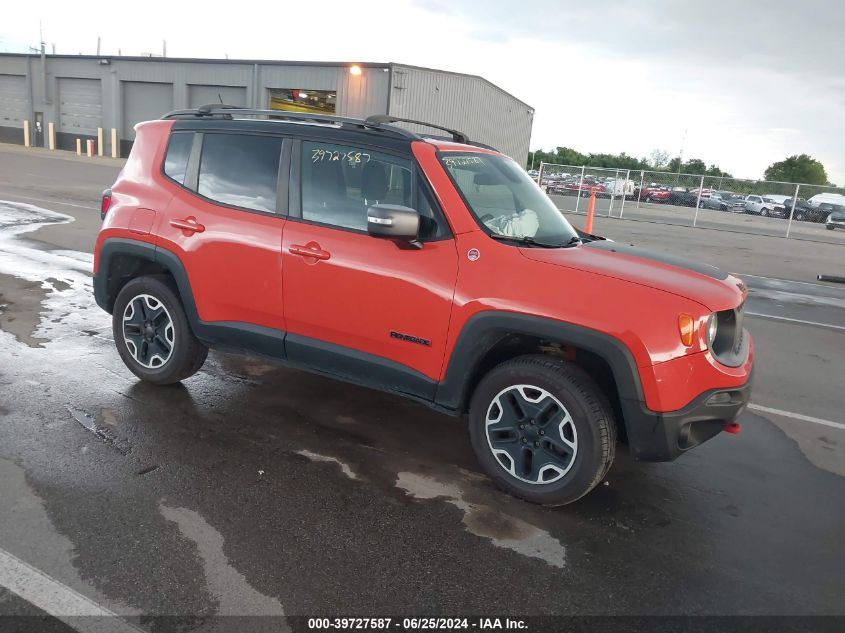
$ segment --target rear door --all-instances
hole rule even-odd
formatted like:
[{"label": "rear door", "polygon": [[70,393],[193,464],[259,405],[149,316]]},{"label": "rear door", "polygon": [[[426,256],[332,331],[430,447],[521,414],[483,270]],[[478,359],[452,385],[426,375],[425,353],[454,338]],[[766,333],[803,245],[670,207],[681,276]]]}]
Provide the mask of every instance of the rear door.
[{"label": "rear door", "polygon": [[[290,161],[282,157],[291,144],[280,136],[222,131],[211,132],[173,132],[164,169],[164,177],[174,194],[158,227],[159,246],[175,254],[184,266],[200,320],[216,328],[219,337],[225,330],[266,334],[278,338],[280,350],[282,334],[285,328],[281,289],[281,243],[287,205],[287,177],[278,178]],[[190,137],[190,155],[186,166],[170,158],[179,147],[183,148]],[[232,335],[227,342],[238,346],[237,335]]]},{"label": "rear door", "polygon": [[[284,232],[282,253],[285,312],[287,324],[286,353],[290,360],[361,381],[431,399],[443,360],[458,266],[455,243],[446,223],[410,157],[362,146],[333,144],[304,140],[295,148],[292,159],[291,212]],[[366,207],[379,202],[414,207],[422,214],[422,248],[370,236],[366,230]]]}]

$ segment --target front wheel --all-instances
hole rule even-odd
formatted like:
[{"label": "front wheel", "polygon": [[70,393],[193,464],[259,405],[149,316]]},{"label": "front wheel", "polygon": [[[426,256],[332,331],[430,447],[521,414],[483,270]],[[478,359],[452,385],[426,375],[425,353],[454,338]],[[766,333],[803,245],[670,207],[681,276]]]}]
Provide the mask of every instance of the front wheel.
[{"label": "front wheel", "polygon": [[769,210],[765,208],[764,207],[761,211],[761,215],[764,217],[768,217],[769,215]]},{"label": "front wheel", "polygon": [[126,365],[134,374],[143,380],[157,384],[176,383],[196,373],[204,363],[208,350],[192,333],[178,296],[165,277],[149,276],[134,279],[127,283],[118,294],[113,310],[113,335],[119,354]]},{"label": "front wheel", "polygon": [[826,229],[829,230],[834,230],[835,226],[834,225],[826,224]]},{"label": "front wheel", "polygon": [[572,503],[592,490],[607,473],[615,455],[616,429],[610,404],[595,382],[578,366],[553,357],[533,355],[517,358],[498,365],[482,379],[472,396],[469,417],[469,429],[472,446],[482,468],[498,486],[513,495],[535,503],[554,506]]}]

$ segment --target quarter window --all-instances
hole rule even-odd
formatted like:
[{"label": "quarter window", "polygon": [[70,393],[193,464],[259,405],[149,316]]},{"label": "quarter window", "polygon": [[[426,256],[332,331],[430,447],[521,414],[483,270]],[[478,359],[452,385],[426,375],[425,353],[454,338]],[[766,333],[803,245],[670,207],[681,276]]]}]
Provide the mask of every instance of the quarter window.
[{"label": "quarter window", "polygon": [[194,136],[194,132],[174,132],[171,136],[168,145],[164,166],[164,173],[179,184],[184,184],[187,167]]},{"label": "quarter window", "polygon": [[224,204],[258,211],[271,212],[276,211],[277,184],[282,142],[281,137],[237,134],[213,134],[205,133],[199,170],[198,193],[214,201]]}]

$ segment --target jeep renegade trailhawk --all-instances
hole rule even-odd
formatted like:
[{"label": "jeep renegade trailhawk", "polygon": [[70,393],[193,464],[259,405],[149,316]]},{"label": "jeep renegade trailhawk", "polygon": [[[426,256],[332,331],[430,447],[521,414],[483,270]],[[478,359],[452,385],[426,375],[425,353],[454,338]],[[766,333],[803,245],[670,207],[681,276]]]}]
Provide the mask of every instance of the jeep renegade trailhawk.
[{"label": "jeep renegade trailhawk", "polygon": [[201,369],[209,347],[264,356],[295,366],[412,398],[445,413],[468,416],[470,440],[483,470],[509,493],[542,504],[565,504],[580,498],[600,482],[611,465],[618,436],[639,460],[671,460],[734,424],[749,398],[754,343],[742,326],[746,288],[740,280],[714,268],[640,250],[577,231],[517,163],[455,131],[432,125],[448,137],[421,136],[391,124],[402,121],[382,114],[363,120],[207,105],[137,125],[135,145],[117,181],[103,196],[103,223],[96,245],[94,286],[97,303],[112,315],[116,348],[129,369],[143,380],[163,385],[185,379]]}]

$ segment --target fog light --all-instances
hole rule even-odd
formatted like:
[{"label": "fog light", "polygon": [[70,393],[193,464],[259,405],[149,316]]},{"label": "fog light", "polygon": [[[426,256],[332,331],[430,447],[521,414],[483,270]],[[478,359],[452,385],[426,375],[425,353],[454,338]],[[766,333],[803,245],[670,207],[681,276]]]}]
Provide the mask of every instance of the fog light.
[{"label": "fog light", "polygon": [[713,405],[726,404],[731,402],[731,394],[728,392],[722,392],[712,395],[707,401],[707,405]]}]

